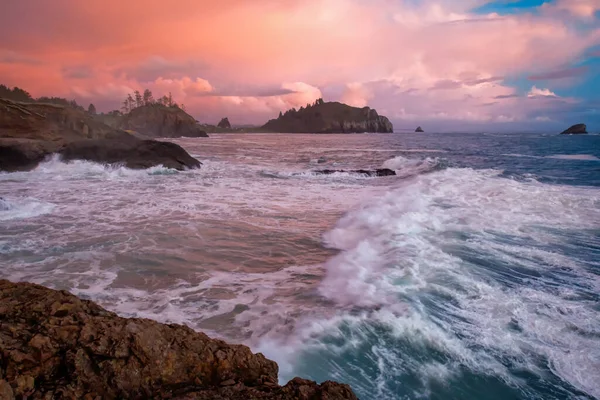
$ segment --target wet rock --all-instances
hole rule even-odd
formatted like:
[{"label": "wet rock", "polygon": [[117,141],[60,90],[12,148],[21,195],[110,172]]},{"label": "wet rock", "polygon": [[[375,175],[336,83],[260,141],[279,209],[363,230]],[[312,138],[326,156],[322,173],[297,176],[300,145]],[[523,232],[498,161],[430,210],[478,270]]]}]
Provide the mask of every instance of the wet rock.
[{"label": "wet rock", "polygon": [[562,134],[587,134],[587,128],[585,124],[576,124],[561,133]]},{"label": "wet rock", "polygon": [[179,170],[199,168],[201,163],[190,155],[178,145],[173,143],[150,140],[144,140],[134,139],[125,141],[102,139],[73,142],[66,145],[59,153],[65,161],[78,160],[86,160],[108,164],[123,163],[127,168],[140,169],[149,168],[153,166],[162,165],[167,168]]},{"label": "wet rock", "polygon": [[328,160],[324,157],[320,157],[317,161],[318,164],[326,163],[327,161]]},{"label": "wet rock", "polygon": [[419,133],[423,133],[425,131],[421,128],[423,127],[420,127],[420,126],[416,128],[415,132]]},{"label": "wet rock", "polygon": [[385,168],[385,169],[366,170],[362,169],[356,170],[333,170],[329,169],[313,171],[317,174],[326,175],[330,175],[336,173],[351,173],[365,175],[375,177],[395,176],[396,172],[390,169]]},{"label": "wet rock", "polygon": [[332,382],[320,384],[298,378],[281,387],[277,383],[278,365],[261,354],[253,354],[246,346],[227,344],[181,325],[160,323],[146,319],[122,318],[89,301],[82,300],[64,291],[57,291],[28,283],[15,283],[0,279],[0,397],[8,399],[143,399],[147,398],[162,399],[356,399],[349,386]]}]

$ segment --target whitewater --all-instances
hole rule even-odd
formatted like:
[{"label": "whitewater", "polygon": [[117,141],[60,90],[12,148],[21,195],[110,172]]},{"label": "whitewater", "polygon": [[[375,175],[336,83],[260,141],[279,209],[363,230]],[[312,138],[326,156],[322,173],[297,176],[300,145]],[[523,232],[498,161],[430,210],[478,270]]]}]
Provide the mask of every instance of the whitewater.
[{"label": "whitewater", "polygon": [[[361,399],[600,399],[600,135],[562,136],[551,134],[412,134],[318,135],[221,134],[207,139],[182,139],[175,141],[204,163],[201,169],[181,172],[159,167],[141,171],[80,161],[66,164],[54,157],[30,172],[0,173],[0,278],[27,281],[70,291],[120,314],[183,324],[231,342],[243,343],[279,363],[282,383],[295,376],[321,381],[331,379],[349,384]],[[398,176],[374,178],[352,173],[316,174],[317,169],[363,169],[391,168]]]}]

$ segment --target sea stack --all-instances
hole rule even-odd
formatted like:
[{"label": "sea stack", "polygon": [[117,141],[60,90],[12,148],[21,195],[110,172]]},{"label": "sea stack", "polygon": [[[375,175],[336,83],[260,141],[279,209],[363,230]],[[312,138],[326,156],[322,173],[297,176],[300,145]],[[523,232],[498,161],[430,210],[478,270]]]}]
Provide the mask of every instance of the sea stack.
[{"label": "sea stack", "polygon": [[297,110],[292,109],[280,114],[278,118],[270,120],[261,128],[265,131],[283,133],[393,133],[393,124],[384,116],[380,116],[377,111],[368,107],[359,108],[336,102],[325,102],[319,98],[314,104],[310,104]]},{"label": "sea stack", "polygon": [[419,133],[423,133],[425,131],[421,128],[423,127],[420,127],[420,126],[416,128],[415,132]]},{"label": "sea stack", "polygon": [[562,134],[587,134],[587,128],[585,124],[581,123],[572,126],[566,130],[561,133]]},{"label": "sea stack", "polygon": [[221,120],[217,126],[222,129],[231,129],[231,125],[227,117],[226,117],[222,119]]}]

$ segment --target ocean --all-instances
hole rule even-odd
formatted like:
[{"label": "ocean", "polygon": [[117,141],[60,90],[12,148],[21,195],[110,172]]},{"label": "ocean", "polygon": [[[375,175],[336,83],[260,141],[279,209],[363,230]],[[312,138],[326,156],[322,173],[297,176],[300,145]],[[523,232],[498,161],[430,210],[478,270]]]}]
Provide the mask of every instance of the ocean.
[{"label": "ocean", "polygon": [[[201,170],[179,172],[159,167],[137,171],[80,161],[66,164],[54,158],[30,172],[0,173],[0,277],[68,290],[120,314],[183,324],[231,342],[245,344],[279,363],[281,383],[297,375],[318,381],[334,380],[350,384],[360,399],[600,399],[600,135],[424,133],[350,135],[215,134],[210,138],[174,140],[204,163]],[[398,176],[374,178],[350,173],[314,174],[317,169],[384,168],[396,169]]]}]

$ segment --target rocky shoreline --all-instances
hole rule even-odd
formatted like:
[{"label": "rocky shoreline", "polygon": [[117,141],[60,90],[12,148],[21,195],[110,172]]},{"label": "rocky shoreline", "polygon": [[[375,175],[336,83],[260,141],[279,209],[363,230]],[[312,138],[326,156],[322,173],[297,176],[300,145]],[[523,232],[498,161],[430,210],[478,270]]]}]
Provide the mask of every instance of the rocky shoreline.
[{"label": "rocky shoreline", "polygon": [[282,387],[277,383],[278,367],[276,363],[242,345],[232,345],[181,325],[160,323],[146,319],[120,317],[87,300],[82,300],[65,291],[58,291],[29,283],[15,283],[0,279],[0,398],[5,399],[181,399],[296,399],[313,400],[357,399],[349,386],[329,381],[320,384],[297,377]]},{"label": "rocky shoreline", "polygon": [[182,147],[173,143],[156,141],[140,135],[113,128],[95,119],[85,112],[71,107],[41,103],[22,103],[0,98],[0,171],[10,172],[31,170],[52,154],[59,154],[65,161],[76,160],[85,160],[108,164],[121,164],[131,168],[147,168],[160,165],[169,168],[181,170],[201,167],[201,163],[186,152]]}]

